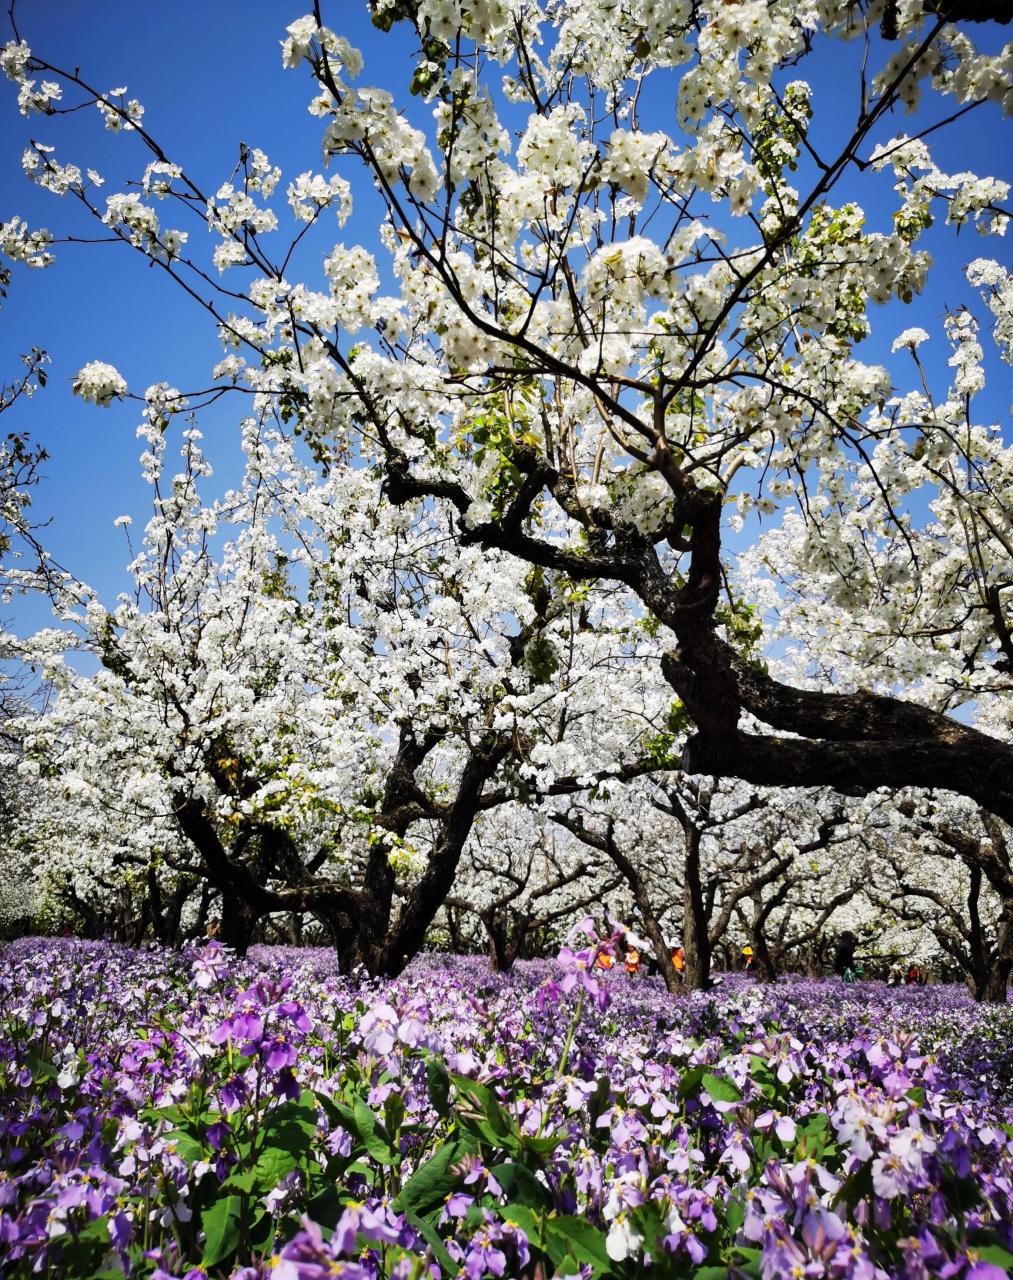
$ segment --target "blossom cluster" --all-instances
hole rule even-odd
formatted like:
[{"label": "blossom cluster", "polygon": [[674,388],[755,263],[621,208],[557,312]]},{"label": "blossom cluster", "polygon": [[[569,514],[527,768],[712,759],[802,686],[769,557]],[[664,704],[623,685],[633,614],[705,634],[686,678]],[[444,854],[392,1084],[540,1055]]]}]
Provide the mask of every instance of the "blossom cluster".
[{"label": "blossom cluster", "polygon": [[85,400],[105,407],[115,398],[121,397],[127,393],[127,383],[120,373],[110,364],[100,361],[92,361],[81,368],[73,382],[73,392]]}]

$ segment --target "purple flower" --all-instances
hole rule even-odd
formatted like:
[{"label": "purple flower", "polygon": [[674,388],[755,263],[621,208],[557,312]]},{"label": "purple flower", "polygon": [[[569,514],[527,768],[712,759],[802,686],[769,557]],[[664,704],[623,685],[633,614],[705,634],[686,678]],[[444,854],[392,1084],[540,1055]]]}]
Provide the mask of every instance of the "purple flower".
[{"label": "purple flower", "polygon": [[277,1034],[264,1042],[262,1048],[266,1055],[266,1064],[269,1070],[276,1072],[294,1066],[297,1060],[297,1053],[294,1045],[285,1039],[283,1035]]},{"label": "purple flower", "polygon": [[210,1034],[211,1041],[216,1044],[241,1040],[249,1042],[241,1051],[247,1056],[253,1056],[264,1033],[264,1025],[261,1016],[249,1009],[226,1019]]},{"label": "purple flower", "polygon": [[302,1230],[283,1248],[279,1257],[274,1260],[271,1272],[272,1280],[332,1280],[339,1275],[344,1280],[372,1280],[371,1272],[352,1262],[339,1263],[336,1255],[343,1251],[333,1237],[329,1244],[325,1244],[320,1227],[304,1216],[302,1220]]},{"label": "purple flower", "polygon": [[507,1260],[506,1255],[499,1246],[498,1239],[493,1236],[488,1229],[482,1229],[469,1242],[464,1263],[464,1269],[469,1280],[481,1280],[485,1275],[503,1276],[506,1268]]},{"label": "purple flower", "polygon": [[462,1218],[466,1213],[469,1207],[475,1202],[475,1198],[463,1192],[457,1191],[448,1195],[440,1216],[440,1223],[445,1222],[452,1218]]},{"label": "purple flower", "polygon": [[983,1260],[972,1261],[964,1276],[964,1280],[1008,1280],[1009,1273],[1006,1269]]},{"label": "purple flower", "polygon": [[288,1019],[300,1032],[309,1033],[312,1029],[312,1022],[301,1005],[293,1000],[278,1005],[278,1012]]}]

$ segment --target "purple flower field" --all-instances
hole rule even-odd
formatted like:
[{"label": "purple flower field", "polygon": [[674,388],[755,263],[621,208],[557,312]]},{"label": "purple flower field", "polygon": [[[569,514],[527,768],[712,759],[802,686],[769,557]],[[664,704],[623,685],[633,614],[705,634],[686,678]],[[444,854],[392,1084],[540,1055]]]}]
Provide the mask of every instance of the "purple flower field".
[{"label": "purple flower field", "polygon": [[593,948],[495,975],[481,958],[421,957],[396,981],[340,978],[331,953],[262,948],[239,962],[214,944],[180,953],[73,941],[25,940],[4,948],[0,976],[0,1276],[320,1279],[324,1277],[509,1276],[809,1277],[998,1280],[1013,1266],[1013,1008],[977,1006],[957,987],[890,990],[878,983],[784,982],[764,987],[737,976],[707,996],[673,999],[656,980],[595,971]]}]

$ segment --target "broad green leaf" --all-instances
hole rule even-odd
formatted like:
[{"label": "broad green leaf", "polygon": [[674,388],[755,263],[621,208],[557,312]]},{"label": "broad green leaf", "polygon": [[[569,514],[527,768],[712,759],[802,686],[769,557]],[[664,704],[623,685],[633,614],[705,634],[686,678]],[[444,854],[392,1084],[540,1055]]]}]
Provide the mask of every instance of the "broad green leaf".
[{"label": "broad green leaf", "polygon": [[293,1154],[295,1164],[310,1150],[317,1131],[317,1117],[315,1108],[306,1107],[302,1103],[286,1102],[269,1112],[265,1118],[262,1133],[262,1149],[277,1148]]},{"label": "broad green leaf", "polygon": [[192,1133],[184,1130],[173,1130],[164,1135],[165,1139],[182,1159],[191,1164],[205,1157],[208,1153],[209,1144],[194,1137]]},{"label": "broad green leaf", "polygon": [[231,1174],[222,1186],[230,1191],[235,1191],[248,1194],[253,1191],[257,1180],[253,1170],[241,1170]]},{"label": "broad green leaf", "polygon": [[374,1114],[361,1098],[356,1098],[353,1107],[353,1112],[361,1139],[371,1157],[378,1163],[385,1166],[394,1166],[397,1162],[398,1158],[392,1148],[385,1130]]},{"label": "broad green leaf", "polygon": [[732,1238],[737,1234],[744,1221],[745,1215],[745,1205],[741,1199],[733,1197],[726,1203],[725,1222],[729,1234]]},{"label": "broad green leaf", "polygon": [[592,1127],[596,1126],[598,1120],[609,1105],[611,1093],[611,1083],[606,1075],[598,1078],[594,1092],[589,1096],[586,1103]]},{"label": "broad green leaf", "polygon": [[572,1216],[561,1216],[548,1219],[545,1227],[551,1236],[560,1238],[565,1242],[569,1252],[580,1262],[589,1263],[597,1269],[608,1271],[612,1265],[607,1253],[604,1234],[585,1219]]},{"label": "broad green leaf", "polygon": [[487,1143],[491,1148],[503,1150],[512,1155],[517,1155],[520,1150],[520,1140],[514,1122],[501,1105],[490,1087],[462,1076],[454,1075],[452,1079],[457,1091],[455,1106],[455,1116],[459,1125]]},{"label": "broad green leaf", "polygon": [[738,1260],[735,1264],[736,1272],[752,1277],[761,1277],[761,1250],[752,1247],[736,1246],[732,1252]]},{"label": "broad green leaf", "polygon": [[558,1147],[567,1140],[568,1134],[564,1133],[552,1136],[536,1137],[521,1134],[519,1139],[521,1147],[538,1155],[544,1155],[551,1154]]},{"label": "broad green leaf", "polygon": [[460,1141],[450,1141],[441,1146],[430,1159],[416,1169],[394,1201],[394,1207],[397,1211],[424,1214],[443,1204],[447,1197],[460,1183],[460,1175],[451,1168],[471,1149],[470,1145]]},{"label": "broad green leaf", "polygon": [[547,1238],[546,1217],[523,1204],[510,1203],[496,1207],[495,1212],[501,1221],[511,1223],[520,1228],[526,1235],[531,1247],[549,1255],[553,1262],[557,1264],[568,1250],[563,1244],[563,1237],[558,1237],[551,1241]]},{"label": "broad green leaf", "polygon": [[489,1171],[511,1200],[535,1209],[548,1207],[551,1203],[551,1196],[546,1186],[525,1166],[516,1162],[505,1162],[492,1167]]},{"label": "broad green leaf", "polygon": [[52,1063],[46,1060],[34,1049],[29,1049],[26,1055],[26,1062],[34,1077],[38,1078],[55,1079],[59,1074],[59,1069]]},{"label": "broad green leaf", "polygon": [[678,1086],[678,1098],[685,1099],[697,1091],[706,1073],[706,1067],[698,1065],[688,1069],[683,1075]]},{"label": "broad green leaf", "polygon": [[440,1266],[445,1276],[455,1276],[460,1269],[458,1264],[452,1259],[434,1226],[422,1217],[408,1210],[405,1215],[408,1222],[423,1236]]},{"label": "broad green leaf", "polygon": [[446,1065],[443,1060],[435,1056],[427,1056],[425,1064],[427,1084],[431,1102],[438,1115],[445,1117],[450,1113],[449,1101],[450,1077]]},{"label": "broad green leaf", "polygon": [[485,1117],[492,1132],[501,1139],[512,1135],[513,1127],[510,1117],[504,1110],[490,1087],[465,1077],[454,1075],[453,1080],[458,1092],[458,1109],[462,1109],[462,1103],[469,1104]]},{"label": "broad green leaf", "polygon": [[60,1270],[61,1274],[90,1277],[97,1274],[109,1253],[109,1216],[105,1215],[88,1223],[76,1232],[68,1234],[58,1241],[59,1256],[64,1265]]},{"label": "broad green leaf", "polygon": [[997,1243],[983,1246],[975,1246],[974,1251],[981,1260],[1003,1269],[1009,1274],[1013,1276],[1013,1254]]},{"label": "broad green leaf", "polygon": [[742,1094],[735,1084],[726,1076],[709,1072],[705,1072],[702,1077],[703,1088],[713,1101],[734,1102],[741,1101]]},{"label": "broad green leaf", "polygon": [[391,1137],[391,1145],[394,1145],[405,1115],[405,1107],[404,1102],[400,1094],[395,1092],[390,1094],[384,1103],[384,1121],[387,1132]]},{"label": "broad green leaf", "polygon": [[202,1226],[206,1236],[206,1240],[202,1265],[205,1269],[216,1267],[234,1253],[238,1243],[242,1208],[242,1199],[237,1195],[228,1195],[216,1201],[201,1216]]}]

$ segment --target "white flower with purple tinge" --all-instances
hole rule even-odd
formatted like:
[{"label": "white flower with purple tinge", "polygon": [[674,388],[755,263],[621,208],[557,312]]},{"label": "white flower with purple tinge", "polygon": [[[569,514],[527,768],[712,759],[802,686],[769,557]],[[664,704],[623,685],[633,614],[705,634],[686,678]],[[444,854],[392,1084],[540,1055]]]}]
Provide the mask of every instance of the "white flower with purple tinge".
[{"label": "white flower with purple tinge", "polygon": [[381,1003],[374,1006],[364,1015],[359,1024],[359,1030],[366,1048],[380,1056],[385,1056],[391,1052],[396,1042],[399,1020],[397,1012],[388,1004]]}]

